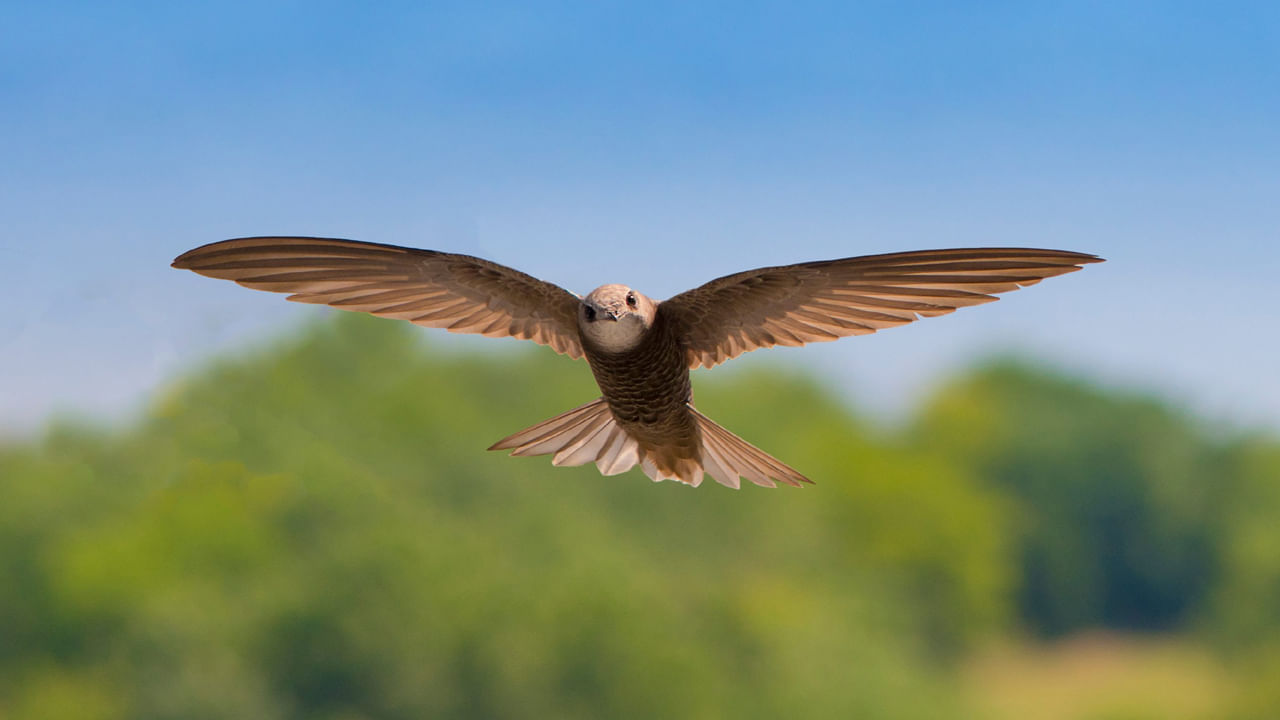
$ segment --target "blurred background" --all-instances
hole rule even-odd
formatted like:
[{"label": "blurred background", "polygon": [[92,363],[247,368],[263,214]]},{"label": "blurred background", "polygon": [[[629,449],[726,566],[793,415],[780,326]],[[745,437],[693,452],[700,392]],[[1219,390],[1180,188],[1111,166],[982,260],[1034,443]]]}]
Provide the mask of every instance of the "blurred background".
[{"label": "blurred background", "polygon": [[[1274,288],[1280,265],[1280,10],[1272,3],[248,3],[190,4],[0,3],[0,385],[0,718],[398,718],[445,717],[1276,718],[1280,713],[1280,395]],[[304,306],[167,267],[173,256],[209,241],[263,233],[345,237],[483,255],[579,292],[622,281],[658,299],[746,267],[909,249],[993,245],[1048,247],[1097,253],[1109,262],[939,319],[826,345],[758,352],[694,377],[700,410],[818,481],[802,490],[690,488],[483,452],[492,441],[596,396],[587,367],[526,343],[471,338]]]}]

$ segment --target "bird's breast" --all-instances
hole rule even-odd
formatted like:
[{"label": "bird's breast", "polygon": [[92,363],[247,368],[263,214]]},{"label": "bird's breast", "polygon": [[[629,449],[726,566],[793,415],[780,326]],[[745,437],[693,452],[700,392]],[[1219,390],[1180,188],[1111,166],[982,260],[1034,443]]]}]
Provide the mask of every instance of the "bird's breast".
[{"label": "bird's breast", "polygon": [[587,358],[603,396],[619,423],[636,428],[655,427],[669,422],[673,415],[687,415],[686,403],[691,399],[691,387],[683,350],[666,323],[656,323],[634,348],[621,352],[608,352],[584,337]]}]

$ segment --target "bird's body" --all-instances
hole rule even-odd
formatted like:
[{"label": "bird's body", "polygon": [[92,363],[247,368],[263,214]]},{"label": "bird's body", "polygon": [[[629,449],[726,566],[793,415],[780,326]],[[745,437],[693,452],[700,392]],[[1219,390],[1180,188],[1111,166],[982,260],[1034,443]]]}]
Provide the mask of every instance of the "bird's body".
[{"label": "bird's body", "polygon": [[632,435],[651,442],[656,442],[665,437],[675,438],[690,431],[693,425],[686,408],[692,399],[690,376],[678,340],[669,323],[659,316],[655,325],[634,348],[618,352],[609,352],[595,348],[588,342],[583,344],[587,359],[604,398],[617,422]]},{"label": "bird's body", "polygon": [[611,351],[593,343],[589,336],[584,336],[584,351],[602,395],[616,423],[643,448],[655,456],[655,466],[671,475],[682,476],[681,467],[699,459],[699,435],[691,409],[692,397],[690,374],[678,334],[671,321],[659,309],[652,323],[632,347]]},{"label": "bird's body", "polygon": [[575,358],[586,357],[602,394],[600,398],[503,439],[489,449],[510,449],[514,455],[553,454],[556,465],[579,465],[592,461],[607,476],[638,466],[653,480],[672,479],[697,486],[706,472],[722,484],[738,488],[740,476],[758,485],[799,484],[809,479],[696,412],[692,403],[690,368],[709,367],[755,348],[832,340],[849,335],[864,334],[996,299],[992,296],[1100,261],[1095,256],[1065,251],[1013,248],[954,249],[888,254],[757,269],[720,278],[659,303],[623,285],[604,285],[582,298],[505,266],[468,256],[346,240],[292,237],[234,239],[200,247],[175,259],[174,266],[258,289],[291,293],[289,300],[324,304],[456,331],[529,339]]}]

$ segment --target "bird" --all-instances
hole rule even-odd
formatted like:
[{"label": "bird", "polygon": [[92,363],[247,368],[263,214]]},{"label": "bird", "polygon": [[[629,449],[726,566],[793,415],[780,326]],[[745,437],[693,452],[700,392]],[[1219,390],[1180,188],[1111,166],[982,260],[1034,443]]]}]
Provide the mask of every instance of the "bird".
[{"label": "bird", "polygon": [[1087,253],[1033,248],[965,248],[900,252],[760,268],[721,277],[660,302],[622,284],[603,284],[583,297],[512,268],[473,256],[344,239],[282,236],[237,238],[204,245],[177,256],[171,266],[259,290],[288,294],[288,300],[362,312],[456,332],[527,339],[575,359],[585,358],[602,394],[599,398],[501,439],[489,448],[520,456],[552,455],[556,467],[594,463],[604,476],[618,475],[638,465],[652,481],[673,480],[696,488],[707,474],[726,487],[738,488],[743,478],[760,487],[800,486],[812,480],[704,416],[693,405],[690,370],[714,366],[757,348],[801,345],[866,334],[996,300],[995,296],[1104,260]]}]

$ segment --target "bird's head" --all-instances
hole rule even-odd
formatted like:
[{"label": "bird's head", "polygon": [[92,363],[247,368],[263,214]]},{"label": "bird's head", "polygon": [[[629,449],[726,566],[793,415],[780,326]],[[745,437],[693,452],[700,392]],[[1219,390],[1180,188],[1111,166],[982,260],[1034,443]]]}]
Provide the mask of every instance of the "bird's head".
[{"label": "bird's head", "polygon": [[656,312],[656,303],[642,294],[623,285],[612,284],[599,287],[584,297],[580,305],[578,321],[582,332],[592,343],[609,352],[621,352],[635,347],[652,325]]}]

